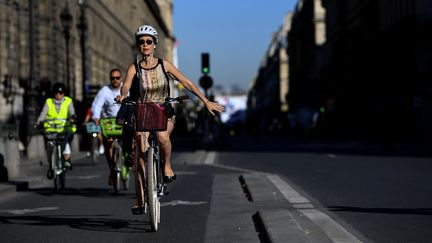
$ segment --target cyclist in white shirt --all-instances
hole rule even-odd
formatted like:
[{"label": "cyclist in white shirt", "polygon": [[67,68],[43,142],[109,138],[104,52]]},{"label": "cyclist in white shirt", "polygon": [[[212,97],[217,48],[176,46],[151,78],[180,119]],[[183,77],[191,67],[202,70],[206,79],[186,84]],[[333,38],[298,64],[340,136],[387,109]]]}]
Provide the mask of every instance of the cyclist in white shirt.
[{"label": "cyclist in white shirt", "polygon": [[[121,79],[122,74],[119,69],[115,68],[110,71],[110,84],[102,87],[97,94],[92,104],[92,110],[93,114],[92,118],[98,126],[101,118],[107,118],[116,117],[118,112],[120,108],[120,105],[116,104],[114,100],[120,94],[121,84],[122,86]],[[110,185],[114,184],[116,179],[113,174],[115,163],[113,160],[113,149],[112,151],[113,139],[111,138],[103,137],[103,142],[105,149],[105,154],[107,162],[109,167],[110,173],[109,181],[108,181]]]}]

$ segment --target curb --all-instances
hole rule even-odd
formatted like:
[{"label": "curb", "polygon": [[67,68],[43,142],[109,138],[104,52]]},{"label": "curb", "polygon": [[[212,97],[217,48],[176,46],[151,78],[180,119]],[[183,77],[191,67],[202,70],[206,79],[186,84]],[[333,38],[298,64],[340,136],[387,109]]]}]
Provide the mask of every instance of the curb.
[{"label": "curb", "polygon": [[260,233],[262,235],[264,242],[280,243],[287,242],[311,242],[305,235],[303,231],[293,217],[289,211],[284,209],[262,209],[257,212],[253,217],[255,222],[259,225]]}]

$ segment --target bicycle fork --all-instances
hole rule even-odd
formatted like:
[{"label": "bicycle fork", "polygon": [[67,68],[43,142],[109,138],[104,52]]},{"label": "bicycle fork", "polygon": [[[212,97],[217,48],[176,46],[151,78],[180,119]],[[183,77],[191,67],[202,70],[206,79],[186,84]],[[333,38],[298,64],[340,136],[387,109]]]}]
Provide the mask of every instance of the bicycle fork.
[{"label": "bicycle fork", "polygon": [[163,163],[161,155],[159,146],[154,146],[154,152],[155,160],[154,160],[156,168],[157,180],[157,186],[158,196],[161,196],[169,194],[167,186],[164,182],[163,179]]}]

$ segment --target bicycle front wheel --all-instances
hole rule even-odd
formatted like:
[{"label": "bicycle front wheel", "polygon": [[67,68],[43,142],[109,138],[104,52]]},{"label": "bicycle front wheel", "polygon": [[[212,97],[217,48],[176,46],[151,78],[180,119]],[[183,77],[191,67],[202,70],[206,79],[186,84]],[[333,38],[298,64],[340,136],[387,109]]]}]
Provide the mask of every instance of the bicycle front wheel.
[{"label": "bicycle front wheel", "polygon": [[54,189],[57,191],[61,189],[64,189],[65,185],[65,172],[62,167],[61,165],[62,161],[62,152],[60,146],[54,146],[53,148],[51,161],[54,174]]},{"label": "bicycle front wheel", "polygon": [[97,137],[92,137],[91,154],[91,156],[93,164],[97,164],[97,161],[99,153],[98,146],[99,148],[98,144],[98,140]]},{"label": "bicycle front wheel", "polygon": [[147,160],[146,162],[148,167],[147,174],[147,184],[148,188],[147,189],[148,194],[147,199],[149,204],[150,218],[150,224],[153,231],[158,231],[158,225],[160,221],[160,204],[158,195],[157,184],[157,166],[154,164],[156,163],[154,150],[153,146],[147,149]]}]

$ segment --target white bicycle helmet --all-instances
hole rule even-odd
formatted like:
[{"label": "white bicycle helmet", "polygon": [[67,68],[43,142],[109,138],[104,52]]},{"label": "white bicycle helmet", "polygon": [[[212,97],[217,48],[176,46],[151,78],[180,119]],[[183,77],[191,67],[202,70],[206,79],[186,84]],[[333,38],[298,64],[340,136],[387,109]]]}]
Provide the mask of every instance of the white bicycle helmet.
[{"label": "white bicycle helmet", "polygon": [[156,30],[152,26],[148,25],[142,25],[144,26],[140,26],[135,33],[135,37],[137,37],[141,35],[149,35],[156,39],[155,40],[156,44],[158,40],[157,36],[158,34]]}]

